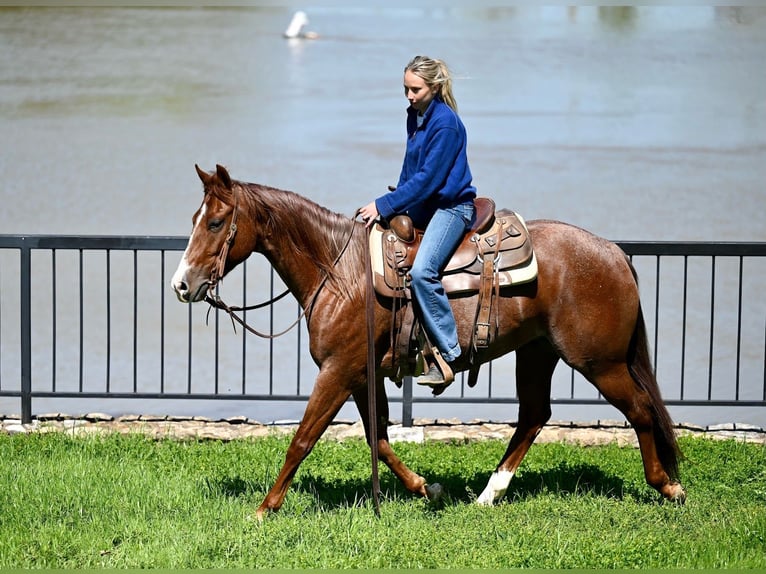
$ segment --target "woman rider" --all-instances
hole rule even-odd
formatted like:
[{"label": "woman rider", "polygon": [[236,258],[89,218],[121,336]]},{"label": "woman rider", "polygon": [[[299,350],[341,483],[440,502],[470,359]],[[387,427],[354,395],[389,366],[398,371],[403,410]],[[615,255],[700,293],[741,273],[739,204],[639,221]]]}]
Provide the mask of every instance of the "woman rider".
[{"label": "woman rider", "polygon": [[[444,61],[416,55],[407,65],[404,72],[404,92],[410,105],[407,111],[407,134],[406,151],[399,180],[395,189],[361,208],[360,214],[368,227],[379,215],[387,220],[400,213],[410,216],[415,227],[425,231],[411,271],[411,289],[429,342],[436,347],[448,364],[456,360],[461,353],[454,316],[441,282],[441,276],[450,258],[473,222],[475,190],[467,158],[467,138],[465,128],[457,113],[450,72]],[[437,386],[445,384],[445,374],[434,364],[417,380],[418,384]]]}]

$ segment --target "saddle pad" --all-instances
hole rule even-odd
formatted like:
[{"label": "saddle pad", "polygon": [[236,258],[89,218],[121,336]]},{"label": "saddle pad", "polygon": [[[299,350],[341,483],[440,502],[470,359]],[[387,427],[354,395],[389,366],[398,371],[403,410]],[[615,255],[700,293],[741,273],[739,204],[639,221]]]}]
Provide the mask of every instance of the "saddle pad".
[{"label": "saddle pad", "polygon": [[401,294],[386,285],[385,276],[385,257],[383,251],[383,237],[385,233],[389,233],[391,231],[384,228],[380,223],[376,222],[372,227],[369,236],[369,245],[371,262],[371,266],[373,277],[373,284],[376,292],[384,296],[393,297]]}]

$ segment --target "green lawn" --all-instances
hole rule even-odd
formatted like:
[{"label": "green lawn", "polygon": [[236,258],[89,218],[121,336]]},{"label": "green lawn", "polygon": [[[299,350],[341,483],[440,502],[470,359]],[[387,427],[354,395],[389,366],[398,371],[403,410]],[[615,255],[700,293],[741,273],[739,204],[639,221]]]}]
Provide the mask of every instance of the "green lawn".
[{"label": "green lawn", "polygon": [[759,445],[685,437],[680,443],[687,457],[680,468],[689,499],[684,507],[660,502],[658,495],[644,483],[639,451],[613,446],[587,448],[557,444],[534,445],[501,504],[489,509],[472,504],[505,449],[505,442],[398,444],[395,448],[414,470],[446,487],[447,498],[438,509],[404,491],[387,469],[381,469],[383,495],[380,519],[374,516],[369,498],[369,452],[363,441],[321,441],[301,468],[280,512],[259,523],[251,518],[281,467],[288,440],[280,437],[226,443],[155,441],[139,436],[73,438],[57,433],[0,436],[0,568],[461,568],[766,568],[766,448]]}]

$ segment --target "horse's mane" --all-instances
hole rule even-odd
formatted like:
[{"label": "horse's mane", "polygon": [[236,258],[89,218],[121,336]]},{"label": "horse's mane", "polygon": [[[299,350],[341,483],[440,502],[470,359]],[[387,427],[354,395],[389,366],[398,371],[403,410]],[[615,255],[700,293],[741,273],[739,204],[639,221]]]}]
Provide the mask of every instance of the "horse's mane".
[{"label": "horse's mane", "polygon": [[247,205],[247,211],[272,233],[285,235],[295,250],[319,267],[328,278],[330,288],[346,297],[358,291],[357,286],[362,285],[365,242],[363,240],[363,228],[348,217],[334,212],[296,193],[259,184],[235,182],[242,189],[241,197]]}]

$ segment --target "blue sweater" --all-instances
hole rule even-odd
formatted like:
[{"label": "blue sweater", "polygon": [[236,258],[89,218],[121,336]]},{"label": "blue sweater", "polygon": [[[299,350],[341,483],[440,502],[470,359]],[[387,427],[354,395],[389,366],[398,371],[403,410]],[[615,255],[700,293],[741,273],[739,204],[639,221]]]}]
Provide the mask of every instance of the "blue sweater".
[{"label": "blue sweater", "polygon": [[374,200],[379,214],[386,219],[398,214],[407,213],[417,228],[424,229],[437,209],[454,206],[472,200],[476,195],[476,189],[471,185],[472,177],[467,158],[467,141],[466,130],[457,113],[437,96],[430,104],[418,125],[418,112],[410,106],[407,111],[407,147],[399,180],[396,190]]}]

